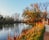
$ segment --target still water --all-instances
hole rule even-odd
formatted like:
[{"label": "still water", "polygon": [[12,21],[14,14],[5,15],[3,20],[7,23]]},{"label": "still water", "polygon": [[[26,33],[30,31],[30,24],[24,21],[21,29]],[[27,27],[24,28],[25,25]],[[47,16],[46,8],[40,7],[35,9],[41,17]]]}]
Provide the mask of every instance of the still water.
[{"label": "still water", "polygon": [[18,23],[20,24],[14,23],[16,24],[10,24],[2,25],[2,29],[0,29],[0,40],[7,40],[9,32],[10,34],[10,36],[14,36],[15,31],[17,34],[16,35],[17,37],[20,33],[21,35],[22,30],[31,28],[33,26],[22,23]]}]

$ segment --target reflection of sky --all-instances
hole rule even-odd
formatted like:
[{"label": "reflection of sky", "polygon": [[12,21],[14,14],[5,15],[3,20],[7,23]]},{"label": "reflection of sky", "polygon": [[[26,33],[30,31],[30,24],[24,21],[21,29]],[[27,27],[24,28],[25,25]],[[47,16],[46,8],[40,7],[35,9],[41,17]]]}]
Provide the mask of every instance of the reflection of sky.
[{"label": "reflection of sky", "polygon": [[0,30],[0,40],[3,40],[8,38],[8,34],[11,34],[9,35],[13,37],[15,33],[15,31],[17,36],[23,31],[21,30],[28,29],[28,26],[30,29],[31,26],[21,23],[22,24],[15,24],[13,29],[9,28],[8,30],[3,28],[4,29]]},{"label": "reflection of sky", "polygon": [[23,9],[33,3],[38,3],[43,2],[41,3],[45,2],[49,2],[49,0],[0,0],[0,14],[5,15],[3,16],[9,15],[9,16],[17,12],[20,13],[22,13]]},{"label": "reflection of sky", "polygon": [[2,40],[6,39],[8,32],[9,31],[2,31],[4,30],[0,31],[0,40]]},{"label": "reflection of sky", "polygon": [[0,40],[7,40],[8,36],[9,31],[10,33],[13,37],[14,33],[14,32],[10,30],[7,30],[3,29],[5,30],[0,30]]}]

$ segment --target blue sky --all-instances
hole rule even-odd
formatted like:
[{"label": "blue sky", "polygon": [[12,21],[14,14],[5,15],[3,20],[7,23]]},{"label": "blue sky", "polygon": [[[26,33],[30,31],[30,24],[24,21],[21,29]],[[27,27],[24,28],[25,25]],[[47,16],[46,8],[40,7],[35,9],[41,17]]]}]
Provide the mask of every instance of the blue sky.
[{"label": "blue sky", "polygon": [[17,13],[21,14],[26,7],[30,6],[30,4],[37,3],[43,2],[41,3],[45,2],[49,2],[49,0],[0,0],[0,14],[5,16],[9,15],[10,16],[15,13]]}]

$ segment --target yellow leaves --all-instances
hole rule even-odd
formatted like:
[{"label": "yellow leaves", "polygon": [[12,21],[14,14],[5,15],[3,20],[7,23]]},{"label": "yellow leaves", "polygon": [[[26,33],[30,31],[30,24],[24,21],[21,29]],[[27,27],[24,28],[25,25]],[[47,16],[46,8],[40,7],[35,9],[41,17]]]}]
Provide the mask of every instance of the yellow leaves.
[{"label": "yellow leaves", "polygon": [[[23,38],[23,34],[24,36],[25,34],[26,40],[33,40],[37,39],[37,40],[39,39],[37,38],[41,36],[41,30],[43,30],[44,26],[45,25],[41,22],[35,22],[35,23],[34,27],[33,27],[25,32],[22,32],[22,36],[21,34],[20,38]],[[34,4],[34,6],[36,9],[36,11],[30,10],[25,10],[25,16],[27,16],[26,19],[28,18],[28,20],[24,21],[29,24],[34,24],[32,23],[36,20],[38,20],[36,21],[41,20],[40,11],[38,8],[38,5],[36,4]]]},{"label": "yellow leaves", "polygon": [[41,34],[41,32],[36,33],[40,36]]},{"label": "yellow leaves", "polygon": [[35,24],[37,25],[36,26],[41,29],[45,28],[44,27],[44,24],[40,22]]},{"label": "yellow leaves", "polygon": [[[35,26],[28,30],[24,30],[20,36],[19,35],[19,40],[34,40],[32,39],[36,40],[39,40],[38,36],[39,38],[41,35],[41,31],[43,28],[44,27],[42,22],[37,22]],[[23,37],[24,35],[24,39]]]}]

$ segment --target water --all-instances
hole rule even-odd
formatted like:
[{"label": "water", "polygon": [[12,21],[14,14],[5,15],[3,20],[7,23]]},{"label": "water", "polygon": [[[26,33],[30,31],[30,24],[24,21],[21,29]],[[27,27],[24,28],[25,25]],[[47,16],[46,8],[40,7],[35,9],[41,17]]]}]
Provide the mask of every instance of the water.
[{"label": "water", "polygon": [[7,40],[9,32],[11,36],[14,36],[15,32],[18,33],[16,35],[17,37],[20,33],[21,35],[22,30],[31,28],[32,26],[31,25],[27,25],[22,23],[18,24],[14,23],[16,24],[10,24],[2,25],[3,29],[2,27],[2,30],[0,30],[0,40]]}]

